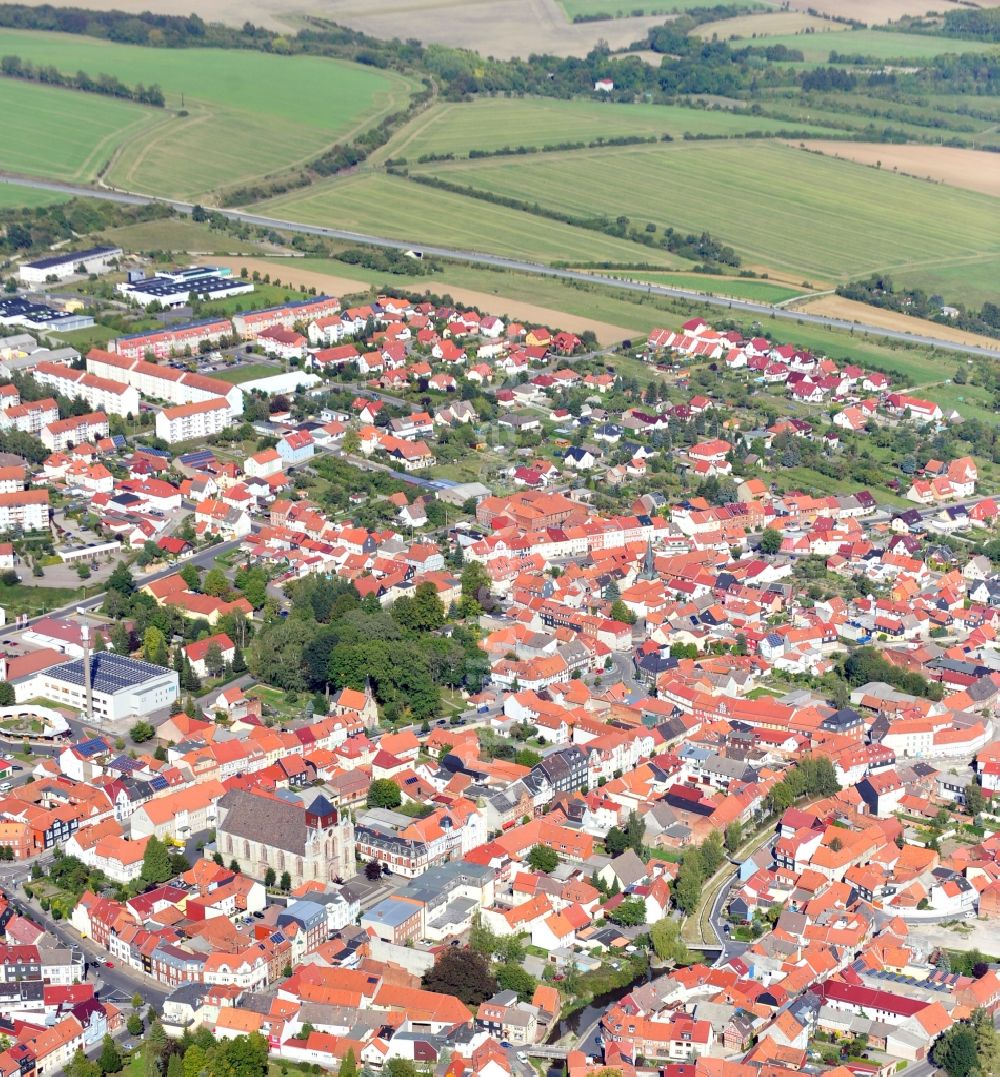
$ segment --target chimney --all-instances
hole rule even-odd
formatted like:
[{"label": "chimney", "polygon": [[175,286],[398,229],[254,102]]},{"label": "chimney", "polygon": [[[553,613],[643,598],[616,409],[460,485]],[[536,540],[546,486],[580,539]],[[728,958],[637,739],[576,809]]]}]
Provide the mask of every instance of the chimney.
[{"label": "chimney", "polygon": [[81,627],[81,636],[83,648],[83,666],[85,697],[85,715],[88,721],[92,719],[92,685],[91,656],[89,642],[90,631],[88,622],[84,622]]}]

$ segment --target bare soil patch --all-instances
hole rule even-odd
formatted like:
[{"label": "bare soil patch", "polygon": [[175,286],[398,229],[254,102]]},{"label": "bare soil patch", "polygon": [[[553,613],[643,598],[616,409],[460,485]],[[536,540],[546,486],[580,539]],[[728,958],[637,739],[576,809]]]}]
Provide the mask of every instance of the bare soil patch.
[{"label": "bare soil patch", "polygon": [[795,309],[864,323],[882,328],[935,338],[944,341],[988,348],[1000,353],[1000,340],[899,313],[881,309],[836,295],[819,298],[795,305]]},{"label": "bare soil patch", "polygon": [[939,13],[955,9],[961,5],[950,0],[790,0],[790,8],[801,11],[814,11],[831,16],[839,16],[858,20],[868,25],[880,25],[895,21],[905,15],[919,16],[932,11]]},{"label": "bare soil patch", "polygon": [[811,140],[804,143],[807,149],[874,167],[880,162],[883,171],[896,171],[923,179],[929,178],[945,184],[1000,197],[1000,163],[995,155],[984,151],[924,145],[892,145],[863,142],[834,142],[819,140]]},{"label": "bare soil patch", "polygon": [[[410,282],[400,285],[417,293],[426,288],[437,292],[447,291],[455,300],[488,312],[503,313],[516,319],[539,323],[577,333],[592,330],[601,343],[611,343],[635,336],[636,330],[507,297],[501,292],[497,294],[466,288],[435,277],[416,283]],[[337,296],[368,291],[370,286],[366,281],[296,267],[294,258],[278,260],[232,257],[195,258],[197,264],[228,267],[238,274],[241,268],[279,276],[282,281],[293,286],[314,287],[320,292]]]}]

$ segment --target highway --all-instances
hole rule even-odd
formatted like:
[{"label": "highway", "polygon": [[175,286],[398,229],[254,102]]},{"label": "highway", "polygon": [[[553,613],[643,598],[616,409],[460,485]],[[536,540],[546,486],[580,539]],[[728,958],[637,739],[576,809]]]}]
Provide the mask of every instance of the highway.
[{"label": "highway", "polygon": [[[580,283],[597,284],[620,290],[696,302],[754,316],[863,333],[884,339],[935,347],[944,351],[995,358],[1000,354],[1000,341],[994,349],[962,344],[822,315],[788,310],[768,304],[709,295],[695,291],[610,277],[599,273],[588,273],[484,252],[434,246],[271,217],[235,209],[212,209],[230,220],[260,227],[359,243],[394,250],[409,250],[417,247],[423,254]],[[80,197],[89,197],[131,205],[162,204],[182,214],[191,214],[194,204],[108,188],[95,188],[0,172],[0,183]]]}]

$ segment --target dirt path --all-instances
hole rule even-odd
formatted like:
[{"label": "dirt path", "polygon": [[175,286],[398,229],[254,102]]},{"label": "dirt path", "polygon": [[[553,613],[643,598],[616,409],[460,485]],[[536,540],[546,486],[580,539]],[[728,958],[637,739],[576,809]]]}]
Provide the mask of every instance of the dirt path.
[{"label": "dirt path", "polygon": [[[505,296],[471,289],[448,282],[446,273],[441,277],[425,278],[426,283],[407,281],[406,287],[418,293],[425,288],[439,293],[445,290],[458,301],[488,312],[539,323],[577,333],[592,331],[603,345],[635,336],[635,330],[545,307]],[[296,258],[277,258],[230,257],[196,257],[195,263],[228,267],[237,273],[245,266],[250,274],[254,271],[276,275],[284,282],[292,286],[300,285],[337,296],[369,291],[371,286],[363,280],[296,267]]]},{"label": "dirt path", "polygon": [[877,327],[933,337],[946,341],[989,348],[1000,353],[1000,339],[996,339],[892,311],[884,310],[836,295],[831,295],[794,305],[794,309],[867,323]]},{"label": "dirt path", "polygon": [[883,171],[895,171],[922,179],[928,178],[952,186],[1000,197],[1000,165],[995,154],[983,151],[927,145],[891,145],[874,143],[809,140],[803,143],[807,149],[870,166],[876,166],[879,161]]}]

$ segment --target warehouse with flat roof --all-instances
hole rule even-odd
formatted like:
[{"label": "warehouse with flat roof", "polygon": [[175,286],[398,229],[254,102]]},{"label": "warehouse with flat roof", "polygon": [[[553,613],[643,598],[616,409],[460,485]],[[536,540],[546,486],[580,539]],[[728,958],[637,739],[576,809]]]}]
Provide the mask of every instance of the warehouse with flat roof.
[{"label": "warehouse with flat roof", "polygon": [[98,246],[82,250],[61,252],[41,259],[26,263],[19,268],[20,279],[27,284],[43,283],[52,278],[59,280],[65,279],[75,274],[95,274],[108,271],[112,267],[112,263],[123,255],[123,248],[112,246]]}]

